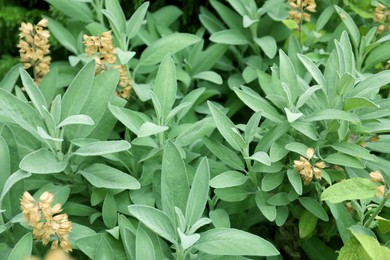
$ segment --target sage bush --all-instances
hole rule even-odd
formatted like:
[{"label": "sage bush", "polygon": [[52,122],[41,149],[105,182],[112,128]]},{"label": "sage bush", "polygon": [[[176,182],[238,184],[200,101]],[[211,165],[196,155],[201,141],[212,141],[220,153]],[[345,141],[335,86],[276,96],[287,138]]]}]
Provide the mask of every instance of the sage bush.
[{"label": "sage bush", "polygon": [[[119,0],[45,0],[62,18],[43,16],[39,22],[25,21],[20,27],[20,64],[14,66],[0,82],[0,259],[178,259],[390,259],[389,189],[390,175],[390,103],[388,99],[390,79],[390,1],[266,0],[211,0],[199,9],[199,27],[192,33],[179,27],[182,12],[178,6],[167,6],[151,11],[146,1],[128,18]],[[67,61],[50,55],[50,43],[53,39],[69,54]]]}]

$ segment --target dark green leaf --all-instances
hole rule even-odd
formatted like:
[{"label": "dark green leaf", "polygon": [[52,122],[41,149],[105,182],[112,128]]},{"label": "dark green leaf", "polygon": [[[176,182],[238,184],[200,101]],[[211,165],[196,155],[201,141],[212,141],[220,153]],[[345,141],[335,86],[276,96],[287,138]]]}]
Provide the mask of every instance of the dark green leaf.
[{"label": "dark green leaf", "polygon": [[318,201],[312,198],[308,197],[301,197],[300,196],[299,201],[304,208],[305,208],[317,217],[323,220],[324,221],[329,221],[329,218],[325,210]]}]

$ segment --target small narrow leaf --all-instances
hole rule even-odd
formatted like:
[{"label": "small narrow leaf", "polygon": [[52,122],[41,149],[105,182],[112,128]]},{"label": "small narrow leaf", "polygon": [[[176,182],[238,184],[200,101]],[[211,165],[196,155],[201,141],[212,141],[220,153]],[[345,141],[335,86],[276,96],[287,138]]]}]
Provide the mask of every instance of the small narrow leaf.
[{"label": "small narrow leaf", "polygon": [[209,194],[209,189],[210,171],[208,162],[205,156],[200,163],[197,169],[192,183],[187,202],[186,207],[185,218],[189,226],[191,226],[200,219],[202,215],[206,205]]},{"label": "small narrow leaf", "polygon": [[73,153],[73,154],[81,156],[96,156],[125,151],[131,148],[131,144],[126,141],[122,140],[118,141],[98,141],[87,144],[81,147]]},{"label": "small narrow leaf", "polygon": [[80,115],[72,115],[67,117],[61,122],[57,125],[57,128],[63,127],[67,125],[89,125],[94,125],[94,122],[90,116],[86,115],[78,114]]}]

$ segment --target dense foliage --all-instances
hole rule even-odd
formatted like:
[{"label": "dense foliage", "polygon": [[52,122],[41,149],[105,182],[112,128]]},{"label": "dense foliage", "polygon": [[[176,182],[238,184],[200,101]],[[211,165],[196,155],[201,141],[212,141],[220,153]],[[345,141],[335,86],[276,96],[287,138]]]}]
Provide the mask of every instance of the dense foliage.
[{"label": "dense foliage", "polygon": [[39,19],[21,16],[16,43],[12,46],[2,39],[2,43],[21,55],[0,82],[0,259],[25,259],[31,256],[48,259],[274,259],[389,259],[390,251],[390,156],[390,107],[388,87],[390,83],[390,1],[270,0],[221,0],[176,2],[177,6],[167,5],[168,1],[70,0],[46,0],[47,9],[39,11]]}]

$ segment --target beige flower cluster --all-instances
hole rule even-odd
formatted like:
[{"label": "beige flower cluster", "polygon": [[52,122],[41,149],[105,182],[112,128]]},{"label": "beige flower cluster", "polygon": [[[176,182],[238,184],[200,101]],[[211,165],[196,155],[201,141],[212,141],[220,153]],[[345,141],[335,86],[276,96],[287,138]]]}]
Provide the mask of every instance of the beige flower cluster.
[{"label": "beige flower cluster", "polygon": [[309,12],[313,13],[316,12],[316,4],[315,0],[288,0],[291,9],[289,13],[289,17],[299,24],[304,20],[306,21],[310,21],[310,16],[311,16]]},{"label": "beige flower cluster", "polygon": [[84,42],[82,43],[86,46],[85,51],[88,56],[94,56],[97,65],[96,70],[96,74],[100,74],[102,70],[107,70],[111,65],[113,69],[118,69],[120,73],[120,81],[118,85],[118,90],[117,94],[123,98],[128,99],[130,96],[132,88],[132,82],[128,75],[126,67],[122,65],[114,65],[116,61],[116,53],[114,45],[112,39],[111,31],[106,31],[108,32],[104,32],[99,36],[93,36],[83,35]]},{"label": "beige flower cluster", "polygon": [[19,38],[20,38],[18,46],[20,54],[20,59],[23,64],[23,68],[28,69],[32,67],[35,82],[39,83],[44,76],[49,72],[50,66],[51,57],[49,56],[50,52],[50,46],[49,39],[50,35],[49,31],[44,29],[48,23],[47,19],[42,19],[38,24],[33,26],[31,23],[22,23],[20,29]]},{"label": "beige flower cluster", "polygon": [[307,185],[311,183],[314,176],[319,181],[322,177],[322,173],[320,169],[325,168],[325,163],[323,162],[317,162],[313,167],[312,164],[308,161],[313,158],[314,154],[314,149],[312,148],[308,148],[306,152],[307,159],[302,156],[301,155],[300,160],[294,160],[294,167],[296,170],[301,176],[303,180],[305,185]]},{"label": "beige flower cluster", "polygon": [[390,30],[390,10],[387,9],[383,4],[379,3],[378,4],[375,9],[374,14],[374,21],[380,23],[380,24],[377,29],[377,32],[380,34],[386,31]]},{"label": "beige flower cluster", "polygon": [[61,248],[66,252],[72,251],[72,248],[69,242],[69,234],[72,228],[72,222],[68,221],[68,214],[59,214],[62,210],[60,202],[51,207],[54,197],[51,193],[45,192],[41,195],[37,203],[30,193],[24,192],[20,202],[22,212],[29,225],[33,228],[34,239],[41,240],[44,245],[48,244],[53,235],[55,239],[52,243],[51,249]]},{"label": "beige flower cluster", "polygon": [[383,197],[385,192],[385,180],[382,175],[380,171],[374,171],[370,173],[370,178],[372,182],[378,182],[382,184],[383,185],[378,186],[376,190],[376,195],[379,197]]}]

